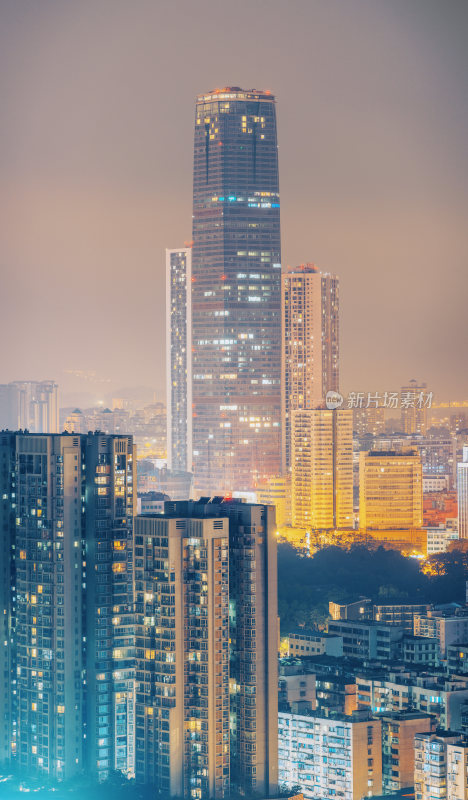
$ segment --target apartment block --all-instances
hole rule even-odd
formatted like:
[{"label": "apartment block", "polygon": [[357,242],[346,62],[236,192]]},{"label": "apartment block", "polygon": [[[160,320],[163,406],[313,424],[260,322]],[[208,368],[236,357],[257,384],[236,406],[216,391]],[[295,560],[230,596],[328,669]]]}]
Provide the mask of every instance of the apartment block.
[{"label": "apartment block", "polygon": [[389,793],[413,786],[414,776],[414,738],[416,733],[434,731],[434,719],[429,715],[416,712],[398,712],[383,715],[379,717],[382,725],[382,787],[384,792]]},{"label": "apartment block", "polygon": [[306,715],[289,713],[280,711],[278,720],[279,756],[279,783],[287,788],[300,784],[305,800],[322,800],[326,798],[342,797],[346,800],[358,800],[382,792],[381,721],[364,716],[351,717],[342,715],[325,716],[312,712]]},{"label": "apartment block", "polygon": [[[230,500],[202,498],[198,501],[166,502],[164,514],[137,517],[136,585],[137,601],[137,781],[154,780],[162,790],[196,798],[203,796],[223,797],[233,785],[243,790],[274,794],[277,784],[277,720],[278,684],[277,661],[276,530],[273,508]],[[180,695],[185,677],[185,696]]]}]

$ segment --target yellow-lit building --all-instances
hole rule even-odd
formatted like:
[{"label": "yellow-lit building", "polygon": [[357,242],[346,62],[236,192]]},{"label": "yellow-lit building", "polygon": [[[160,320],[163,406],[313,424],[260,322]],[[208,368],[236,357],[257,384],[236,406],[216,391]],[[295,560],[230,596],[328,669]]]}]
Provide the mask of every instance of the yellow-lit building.
[{"label": "yellow-lit building", "polygon": [[394,530],[421,528],[423,519],[422,508],[422,470],[420,454],[415,450],[409,448],[399,451],[373,451],[360,453],[360,529]]},{"label": "yellow-lit building", "polygon": [[291,512],[291,480],[289,476],[285,475],[271,477],[265,484],[258,486],[256,493],[257,503],[264,505],[274,505],[276,509],[276,524],[278,529],[282,528],[290,524]]},{"label": "yellow-lit building", "polygon": [[296,410],[292,412],[292,526],[296,528],[325,529],[351,528],[353,524],[353,475],[352,458],[353,418],[351,410],[337,409],[322,409]]}]

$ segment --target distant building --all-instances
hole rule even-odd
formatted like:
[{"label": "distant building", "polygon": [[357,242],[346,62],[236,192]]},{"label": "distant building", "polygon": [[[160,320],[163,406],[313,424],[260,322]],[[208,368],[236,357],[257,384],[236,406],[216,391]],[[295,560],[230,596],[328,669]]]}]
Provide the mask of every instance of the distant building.
[{"label": "distant building", "polygon": [[468,641],[468,617],[461,614],[454,616],[447,616],[436,610],[430,610],[425,614],[416,614],[414,617],[414,634],[417,636],[426,636],[438,639],[441,658],[445,658],[448,646],[452,644],[462,643]]},{"label": "distant building", "polygon": [[468,643],[463,643],[459,642],[459,643],[447,645],[446,653],[447,661],[447,667],[449,674],[456,674],[463,675],[468,674]]},{"label": "distant building", "polygon": [[426,614],[431,607],[430,604],[422,603],[403,603],[399,602],[391,603],[386,603],[374,604],[373,609],[373,619],[378,622],[388,625],[397,625],[403,627],[405,633],[413,634],[414,628],[414,618],[415,614]]},{"label": "distant building", "polygon": [[58,384],[53,381],[16,381],[9,384],[0,385],[0,429],[19,430],[26,430],[32,433],[59,433],[59,425]]},{"label": "distant building", "polygon": [[166,249],[166,342],[167,382],[166,394],[167,412],[167,455],[168,469],[191,472],[192,468],[192,308],[191,300],[192,286],[191,248],[183,248],[172,250]]},{"label": "distant building", "polygon": [[161,492],[153,491],[143,493],[139,493],[137,497],[137,514],[147,514],[164,513],[164,502],[170,499],[167,495]]},{"label": "distant building", "polygon": [[460,539],[468,539],[468,445],[463,447],[463,461],[457,465],[457,479],[458,501],[458,530]]},{"label": "distant building", "polygon": [[360,507],[359,514],[361,529],[401,529],[422,527],[422,477],[421,460],[417,451],[410,449],[400,451],[380,451],[360,452]]},{"label": "distant building", "polygon": [[322,409],[292,410],[292,526],[300,528],[325,529],[352,529],[353,523],[352,410],[333,409]]},{"label": "distant building", "polygon": [[353,409],[353,429],[359,438],[366,436],[370,436],[374,437],[384,432],[385,423],[385,409],[382,407],[377,407],[369,406],[368,408],[364,408],[357,407]]},{"label": "distant building", "polygon": [[419,383],[415,380],[411,380],[407,386],[402,386],[400,396],[401,418],[402,430],[407,434],[418,434],[425,435],[427,428],[427,408],[426,404],[427,396],[427,385],[424,383]]},{"label": "distant building", "polygon": [[307,715],[280,712],[278,716],[279,784],[289,787],[300,784],[305,800],[320,800],[337,796],[357,800],[382,792],[382,782],[381,721],[372,718],[337,715],[326,717],[316,712],[311,712]]},{"label": "distant building", "polygon": [[450,488],[450,477],[447,475],[443,475],[423,474],[423,493],[430,492],[448,491]]},{"label": "distant building", "polygon": [[329,601],[329,614],[333,620],[357,620],[370,619],[372,616],[372,602],[370,598],[359,598],[358,600],[346,603],[338,603],[333,601]]},{"label": "distant building", "polygon": [[446,552],[453,541],[457,541],[459,538],[458,532],[442,525],[438,527],[428,527],[426,532],[427,538],[427,555],[429,556],[437,553]]},{"label": "distant building", "polygon": [[338,392],[339,386],[339,282],[336,276],[319,272],[316,266],[310,263],[293,268],[289,267],[282,277],[282,469],[285,474],[292,468],[292,411],[296,409],[314,409],[324,402],[328,391]]},{"label": "distant building", "polygon": [[258,503],[268,505],[274,505],[276,510],[276,523],[278,528],[290,525],[291,515],[291,480],[290,476],[275,476],[271,478],[265,483],[258,486],[256,492],[256,498]]}]

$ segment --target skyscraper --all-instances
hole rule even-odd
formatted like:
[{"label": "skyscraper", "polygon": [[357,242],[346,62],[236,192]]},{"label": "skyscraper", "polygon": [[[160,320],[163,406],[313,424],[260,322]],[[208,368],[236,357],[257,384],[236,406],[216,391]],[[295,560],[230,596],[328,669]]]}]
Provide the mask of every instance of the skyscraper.
[{"label": "skyscraper", "polygon": [[11,681],[6,683],[11,697],[0,720],[0,743],[4,752],[6,739],[21,772],[47,775],[60,779],[72,777],[85,769],[103,780],[113,768],[132,774],[134,761],[132,736],[134,691],[133,586],[133,516],[136,499],[133,493],[134,456],[132,438],[96,434],[82,435],[0,434],[2,508],[0,594],[7,610],[7,646],[2,648],[2,664]]},{"label": "skyscraper", "polygon": [[280,295],[281,276],[279,191],[275,99],[269,92],[231,87],[202,94],[197,98],[195,121],[193,206],[192,294],[193,390],[193,460],[196,489],[205,494],[251,489],[257,482],[280,472],[280,357],[281,345]]},{"label": "skyscraper", "polygon": [[169,797],[202,798],[224,798],[229,790],[229,571],[228,557],[229,523],[225,517],[192,518],[177,513],[171,516],[140,516],[136,518],[136,600],[137,620],[136,643],[137,667],[136,717],[137,779],[150,784]]},{"label": "skyscraper", "polygon": [[12,430],[25,429],[30,432],[41,433],[58,433],[59,427],[58,385],[53,381],[16,381],[9,384],[0,385],[0,429],[8,429]]},{"label": "skyscraper", "polygon": [[287,473],[291,466],[291,414],[294,409],[309,409],[318,407],[325,399],[327,391],[339,391],[339,282],[336,276],[319,272],[312,263],[289,269],[282,277],[281,305],[282,309],[282,470]]},{"label": "skyscraper", "polygon": [[192,472],[192,341],[191,308],[192,279],[191,270],[191,248],[166,250],[166,300],[167,402],[167,448],[168,468],[172,470]]},{"label": "skyscraper", "polygon": [[137,626],[136,711],[136,778],[144,782],[153,781],[162,792],[196,798],[207,797],[223,798],[232,786],[246,793],[256,791],[267,797],[277,787],[277,617],[276,530],[273,507],[203,498],[199,501],[165,502],[165,515],[137,517],[136,524],[135,557]]},{"label": "skyscraper", "polygon": [[352,411],[347,409],[299,409],[292,411],[292,527],[320,529],[353,528],[353,466],[352,462],[353,426],[353,418]]},{"label": "skyscraper", "polygon": [[468,539],[468,445],[463,447],[463,461],[457,464],[457,482],[458,504],[458,528],[459,538],[464,539]]}]

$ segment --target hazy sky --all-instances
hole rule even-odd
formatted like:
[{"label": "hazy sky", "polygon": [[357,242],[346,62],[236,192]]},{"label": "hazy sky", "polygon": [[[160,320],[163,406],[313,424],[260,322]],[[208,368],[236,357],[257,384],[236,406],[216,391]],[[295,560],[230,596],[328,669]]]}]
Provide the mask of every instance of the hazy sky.
[{"label": "hazy sky", "polygon": [[284,265],[310,261],[341,277],[341,369],[343,390],[394,390],[413,377],[427,381],[440,399],[468,398],[467,344],[468,270],[467,218],[468,182],[468,2],[462,0],[41,0],[0,0],[0,73],[1,77],[0,186],[0,380],[55,378],[67,389],[82,387],[65,370],[95,370],[104,380],[102,392],[134,384],[152,386],[164,396],[164,247],[178,247],[191,238],[192,144],[195,94],[226,84],[270,89],[277,97]]}]

